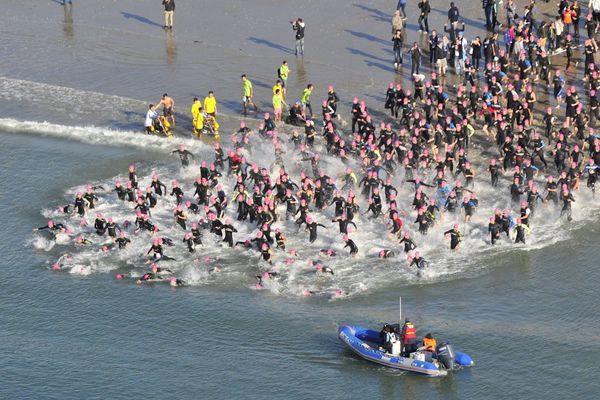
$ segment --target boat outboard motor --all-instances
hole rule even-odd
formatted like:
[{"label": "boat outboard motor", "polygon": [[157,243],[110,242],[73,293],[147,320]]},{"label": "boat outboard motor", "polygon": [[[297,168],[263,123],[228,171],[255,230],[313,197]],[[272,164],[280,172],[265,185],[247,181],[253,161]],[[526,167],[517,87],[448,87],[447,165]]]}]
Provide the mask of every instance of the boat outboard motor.
[{"label": "boat outboard motor", "polygon": [[455,362],[455,354],[453,348],[451,344],[447,342],[443,342],[438,345],[436,351],[437,349],[437,356],[438,360],[442,363],[447,370],[453,370]]}]

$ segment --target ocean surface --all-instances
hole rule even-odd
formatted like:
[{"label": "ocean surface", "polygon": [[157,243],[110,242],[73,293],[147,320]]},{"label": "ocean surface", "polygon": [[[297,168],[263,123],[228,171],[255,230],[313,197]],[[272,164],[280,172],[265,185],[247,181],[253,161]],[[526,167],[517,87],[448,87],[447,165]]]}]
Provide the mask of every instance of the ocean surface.
[{"label": "ocean surface", "polygon": [[[317,277],[301,265],[260,291],[253,289],[258,255],[209,243],[188,259],[180,242],[168,254],[182,257],[172,266],[191,286],[174,290],[165,285],[138,285],[113,278],[117,270],[140,274],[144,269],[140,254],[150,243],[136,243],[126,256],[99,255],[98,251],[58,245],[31,231],[51,217],[60,220],[55,208],[66,203],[89,182],[110,188],[118,177],[125,177],[128,165],[134,162],[144,183],[156,172],[170,188],[171,176],[189,185],[198,172],[194,166],[184,170],[170,153],[181,141],[201,157],[210,158],[210,143],[193,142],[187,132],[190,97],[216,90],[225,131],[232,132],[239,122],[240,73],[252,75],[261,107],[267,109],[271,81],[282,58],[290,60],[290,92],[299,92],[309,81],[319,85],[313,98],[320,99],[331,81],[342,98],[342,115],[354,94],[365,99],[378,113],[388,81],[403,79],[391,67],[388,19],[396,1],[334,2],[308,1],[300,9],[292,3],[226,1],[199,5],[191,0],[178,0],[174,34],[161,32],[161,7],[133,1],[80,1],[66,9],[55,1],[7,0],[9,13],[0,16],[3,62],[0,66],[0,158],[3,167],[0,171],[0,398],[13,399],[215,399],[400,398],[423,399],[593,399],[597,397],[600,353],[598,202],[578,194],[589,206],[575,206],[573,224],[560,223],[555,212],[540,207],[528,247],[504,243],[492,250],[482,238],[484,231],[474,228],[465,232],[471,246],[451,255],[439,232],[422,241],[433,268],[422,280],[409,271],[402,256],[383,262],[376,259],[378,224],[364,220],[357,234],[362,256],[348,261],[345,256],[323,261],[337,270],[335,278]],[[403,304],[402,312],[416,323],[420,335],[430,332],[472,356],[476,365],[438,380],[394,371],[358,359],[337,340],[337,327],[342,324],[373,326],[398,320],[398,296]],[[138,134],[148,102],[157,101],[165,91],[177,99],[180,135],[175,141],[152,139]],[[288,21],[300,15],[308,22],[305,61],[293,58],[293,38]],[[308,259],[319,248],[339,245],[328,237],[338,229],[333,224],[312,248],[301,234],[290,234],[290,242]],[[483,203],[472,225],[483,225],[494,206],[504,207],[483,179],[477,190]],[[481,12],[457,1],[471,30],[481,30]],[[74,267],[52,272],[51,266],[65,249],[76,254]],[[122,220],[128,211],[107,201],[98,208]],[[443,21],[446,5],[436,5],[429,24]],[[155,215],[160,224],[169,222],[169,203]],[[251,157],[270,161],[268,151],[257,147]],[[206,272],[212,264],[224,269],[217,277]],[[306,287],[321,294],[307,298],[300,294]],[[242,240],[253,232],[244,227],[235,240]],[[333,160],[327,160],[328,173],[341,166]],[[414,23],[409,25],[409,40],[417,40]],[[329,296],[336,287],[344,290],[341,299]],[[180,231],[166,229],[164,233],[180,240]],[[302,167],[289,163],[295,173]],[[112,194],[100,191],[103,200]]]}]

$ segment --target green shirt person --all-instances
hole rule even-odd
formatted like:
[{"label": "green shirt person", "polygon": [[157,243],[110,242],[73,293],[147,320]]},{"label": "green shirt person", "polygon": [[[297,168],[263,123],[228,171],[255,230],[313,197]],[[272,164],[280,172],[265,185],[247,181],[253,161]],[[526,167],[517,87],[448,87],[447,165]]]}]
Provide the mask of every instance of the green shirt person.
[{"label": "green shirt person", "polygon": [[282,86],[285,87],[289,76],[289,68],[287,63],[288,62],[284,60],[278,70],[278,75],[279,77],[282,81]]},{"label": "green shirt person", "polygon": [[286,60],[284,60],[278,70],[278,76],[282,83],[282,94],[284,99],[286,98],[287,86],[287,80],[289,76],[290,71]]},{"label": "green shirt person", "polygon": [[247,77],[245,73],[241,77],[243,85],[243,112],[244,116],[247,116],[247,105],[252,105],[256,113],[257,109],[256,104],[252,101],[253,93],[253,88],[252,83]]},{"label": "green shirt person", "polygon": [[312,118],[313,114],[312,108],[310,102],[310,98],[314,88],[313,84],[308,84],[306,88],[302,93],[301,102],[305,110],[305,117],[306,115],[306,110],[307,108],[310,113],[310,118]]}]

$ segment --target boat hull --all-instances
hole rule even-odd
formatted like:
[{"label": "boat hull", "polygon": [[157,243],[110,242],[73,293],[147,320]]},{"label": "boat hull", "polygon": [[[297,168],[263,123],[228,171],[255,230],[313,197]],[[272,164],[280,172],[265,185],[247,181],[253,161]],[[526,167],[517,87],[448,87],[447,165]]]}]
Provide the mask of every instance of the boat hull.
[{"label": "boat hull", "polygon": [[392,368],[402,370],[418,373],[429,376],[443,376],[447,375],[447,371],[438,367],[431,362],[417,360],[400,356],[395,356],[388,354],[381,350],[366,343],[366,341],[375,342],[379,341],[378,332],[366,329],[356,326],[346,326],[339,327],[339,337],[341,341],[345,343],[347,347],[360,357],[372,362]]}]

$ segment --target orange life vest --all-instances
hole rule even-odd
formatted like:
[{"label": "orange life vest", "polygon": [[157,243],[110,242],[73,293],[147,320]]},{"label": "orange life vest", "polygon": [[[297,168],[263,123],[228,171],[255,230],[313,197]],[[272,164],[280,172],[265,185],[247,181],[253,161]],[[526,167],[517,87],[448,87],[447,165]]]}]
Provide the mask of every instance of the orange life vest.
[{"label": "orange life vest", "polygon": [[436,348],[437,344],[435,339],[434,338],[428,339],[430,338],[424,338],[423,341],[423,346],[424,346],[426,351],[436,351]]}]

